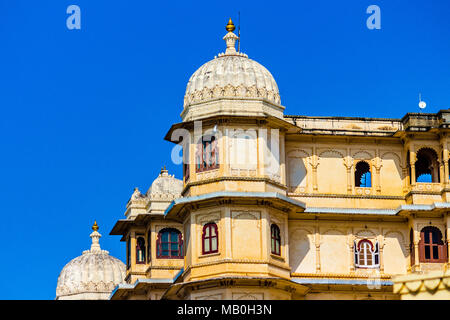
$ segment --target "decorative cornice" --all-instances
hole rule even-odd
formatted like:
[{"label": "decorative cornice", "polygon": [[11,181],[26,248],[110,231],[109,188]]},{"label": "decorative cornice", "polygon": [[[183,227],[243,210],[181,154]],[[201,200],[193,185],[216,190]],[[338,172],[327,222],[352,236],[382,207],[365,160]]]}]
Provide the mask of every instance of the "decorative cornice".
[{"label": "decorative cornice", "polygon": [[235,259],[225,258],[223,259],[217,260],[199,263],[188,266],[185,271],[186,272],[191,269],[205,267],[213,265],[229,263],[242,264],[265,264],[272,265],[289,271],[292,269],[289,267],[287,267],[286,263],[282,263],[274,260],[267,260],[245,259]]},{"label": "decorative cornice", "polygon": [[184,107],[191,105],[202,102],[207,102],[215,99],[226,98],[253,98],[253,99],[257,98],[266,100],[277,105],[281,102],[279,93],[277,91],[269,90],[262,88],[257,88],[256,85],[248,86],[240,85],[236,86],[229,84],[223,87],[217,85],[211,89],[206,87],[201,90],[196,90],[191,93],[186,93],[184,100]]},{"label": "decorative cornice", "polygon": [[430,292],[435,292],[441,290],[448,291],[448,295],[450,296],[450,271],[445,272],[441,271],[436,272],[432,272],[427,274],[412,274],[404,276],[398,276],[393,279],[394,283],[394,293],[405,294],[416,294],[427,291]]},{"label": "decorative cornice", "polygon": [[188,191],[190,187],[201,185],[208,184],[225,181],[246,181],[261,182],[265,182],[276,186],[284,190],[288,190],[286,186],[269,178],[263,177],[240,177],[226,176],[222,176],[224,177],[220,177],[198,181],[191,182],[187,183],[182,192],[182,196],[183,195]]},{"label": "decorative cornice", "polygon": [[337,194],[328,194],[302,193],[288,193],[287,195],[290,197],[296,198],[300,197],[333,198],[345,198],[366,199],[374,199],[395,200],[403,200],[407,199],[403,196],[397,196],[375,195],[359,195]]},{"label": "decorative cornice", "polygon": [[[327,273],[291,273],[291,277],[296,278],[312,278],[343,279],[366,279],[375,277],[373,273],[358,273],[352,272],[347,274]],[[377,274],[376,276],[381,279],[385,280],[389,280],[392,278],[391,275],[383,274]]]}]

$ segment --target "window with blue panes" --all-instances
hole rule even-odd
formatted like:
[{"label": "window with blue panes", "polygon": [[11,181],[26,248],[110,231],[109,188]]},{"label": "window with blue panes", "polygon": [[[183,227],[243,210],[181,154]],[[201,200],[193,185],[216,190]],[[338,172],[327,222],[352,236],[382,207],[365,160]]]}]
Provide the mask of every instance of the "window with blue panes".
[{"label": "window with blue panes", "polygon": [[157,246],[157,258],[183,258],[183,243],[182,236],[181,232],[176,229],[171,228],[167,228],[162,230],[158,233]]}]

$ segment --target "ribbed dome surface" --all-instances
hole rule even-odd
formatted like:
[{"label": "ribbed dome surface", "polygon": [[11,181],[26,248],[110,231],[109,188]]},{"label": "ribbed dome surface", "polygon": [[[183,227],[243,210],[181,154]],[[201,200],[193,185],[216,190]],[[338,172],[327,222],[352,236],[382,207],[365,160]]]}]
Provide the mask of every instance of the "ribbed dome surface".
[{"label": "ribbed dome surface", "polygon": [[80,293],[95,292],[110,293],[119,284],[123,282],[126,273],[124,264],[119,260],[109,255],[107,251],[101,249],[101,252],[95,252],[85,251],[82,256],[73,259],[63,268],[58,279],[56,294],[58,297]]},{"label": "ribbed dome surface", "polygon": [[258,98],[265,99],[277,105],[281,103],[278,87],[272,75],[264,66],[253,60],[249,59],[247,55],[235,50],[235,42],[238,38],[234,33],[230,32],[224,38],[227,44],[226,52],[220,54],[212,60],[204,64],[191,76],[187,85],[184,101],[185,107],[191,104],[221,97],[228,98]]},{"label": "ribbed dome surface", "polygon": [[175,178],[174,175],[169,175],[167,170],[163,169],[157,178],[153,182],[146,195],[151,197],[160,196],[168,196],[179,197],[183,188],[183,181]]},{"label": "ribbed dome surface", "polygon": [[118,284],[123,283],[126,273],[126,268],[123,262],[116,258],[109,255],[109,251],[101,250],[99,243],[100,233],[95,230],[90,236],[92,239],[91,249],[84,251],[82,255],[71,260],[62,270],[58,278],[56,293],[56,299],[107,299],[109,295]]}]

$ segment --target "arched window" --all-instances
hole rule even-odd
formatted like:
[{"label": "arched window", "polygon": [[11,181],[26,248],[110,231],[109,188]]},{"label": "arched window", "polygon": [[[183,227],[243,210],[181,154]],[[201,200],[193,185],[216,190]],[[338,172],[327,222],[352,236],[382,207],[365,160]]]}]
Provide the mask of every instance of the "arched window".
[{"label": "arched window", "polygon": [[447,246],[443,239],[441,231],[437,228],[432,226],[428,226],[421,230],[421,238],[419,242],[419,252],[420,262],[427,263],[440,263],[447,262]]},{"label": "arched window", "polygon": [[138,238],[137,236],[136,247],[136,263],[139,264],[145,263],[146,248],[145,247],[145,241],[144,237],[140,236]]},{"label": "arched window", "polygon": [[277,255],[281,255],[281,238],[280,231],[279,227],[275,224],[272,224],[271,227],[271,253]]},{"label": "arched window", "polygon": [[370,188],[371,186],[371,176],[370,165],[365,161],[360,161],[356,164],[355,169],[355,186],[358,187],[365,187]]},{"label": "arched window", "polygon": [[162,230],[158,233],[157,244],[157,258],[172,258],[176,259],[183,258],[183,251],[182,249],[183,245],[182,236],[181,232],[176,229],[171,228],[167,228]]},{"label": "arched window", "polygon": [[208,223],[204,225],[202,235],[202,254],[207,254],[214,253],[218,252],[218,229],[216,224],[214,223]]},{"label": "arched window", "polygon": [[416,157],[417,159],[415,163],[416,182],[434,183],[438,183],[440,179],[439,178],[439,168],[438,157],[436,153],[433,149],[429,148],[421,148],[417,153]]},{"label": "arched window", "polygon": [[369,239],[364,239],[354,243],[355,266],[361,268],[375,268],[379,267],[379,249],[378,242],[375,243],[375,246]]},{"label": "arched window", "polygon": [[219,167],[219,157],[218,144],[215,136],[203,136],[197,145],[196,162],[196,172],[201,172],[209,170],[216,169]]}]

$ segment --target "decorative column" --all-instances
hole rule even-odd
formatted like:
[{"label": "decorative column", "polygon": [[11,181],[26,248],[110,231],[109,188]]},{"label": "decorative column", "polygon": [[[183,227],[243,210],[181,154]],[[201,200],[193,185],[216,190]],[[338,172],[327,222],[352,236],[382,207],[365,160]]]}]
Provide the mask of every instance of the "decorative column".
[{"label": "decorative column", "polygon": [[348,193],[352,193],[352,185],[353,187],[352,180],[352,174],[351,170],[353,166],[353,161],[351,157],[348,156],[343,159],[344,161],[344,166],[346,167],[347,177],[347,191]]},{"label": "decorative column", "polygon": [[408,168],[406,167],[402,167],[403,186],[403,192],[407,192],[408,190],[409,185],[409,181]]},{"label": "decorative column", "polygon": [[419,269],[420,268],[419,251],[420,232],[416,229],[417,227],[417,225],[415,225],[413,229],[414,235],[414,255],[415,260],[414,267],[414,271]]},{"label": "decorative column", "polygon": [[448,160],[449,162],[448,155],[448,151],[445,147],[443,153],[444,157],[444,160],[443,158],[444,164],[444,177],[443,181],[445,184],[445,185],[449,184],[449,169]]},{"label": "decorative column", "polygon": [[[312,174],[313,186],[313,190],[314,192],[318,191],[317,174],[317,168],[319,164],[319,159],[317,155],[316,154],[316,148],[314,145],[313,150],[313,152],[310,163],[312,168]],[[313,141],[314,143],[314,140]]]},{"label": "decorative column", "polygon": [[315,164],[311,163],[312,170],[313,182],[313,191],[318,191],[317,175],[317,171],[318,163],[316,162]]},{"label": "decorative column", "polygon": [[321,239],[319,229],[320,228],[316,225],[315,239],[314,244],[315,242],[316,260],[316,273],[320,273],[321,271],[320,251],[320,243]]},{"label": "decorative column", "polygon": [[354,245],[355,241],[355,237],[353,233],[353,228],[348,238],[350,242],[348,248],[349,246],[350,261],[349,266],[350,273],[355,272],[355,268],[354,253],[355,250]]},{"label": "decorative column", "polygon": [[411,177],[411,186],[415,186],[416,184],[416,176],[415,169],[416,153],[412,151],[410,151],[410,159]]},{"label": "decorative column", "polygon": [[384,272],[384,257],[383,255],[385,242],[384,244],[384,237],[381,235],[380,234],[377,238],[379,249],[379,255],[380,273],[383,274]]},{"label": "decorative column", "polygon": [[375,189],[376,193],[381,193],[380,173],[380,171],[382,166],[381,164],[381,160],[377,157],[374,162],[373,165],[373,166],[375,169]]}]

